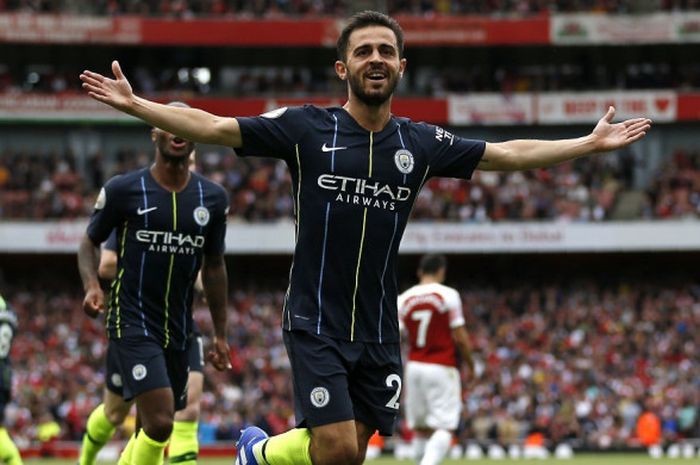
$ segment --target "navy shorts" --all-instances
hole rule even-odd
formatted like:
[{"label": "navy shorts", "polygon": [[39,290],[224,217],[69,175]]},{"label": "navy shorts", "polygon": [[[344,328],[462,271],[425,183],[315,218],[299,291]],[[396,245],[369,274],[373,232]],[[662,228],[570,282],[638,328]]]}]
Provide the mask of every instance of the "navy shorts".
[{"label": "navy shorts", "polygon": [[197,333],[193,333],[190,337],[188,355],[188,360],[189,370],[192,371],[203,372],[204,363],[205,363],[204,357],[203,338],[201,334]]},{"label": "navy shorts", "polygon": [[146,336],[131,336],[108,340],[106,384],[109,390],[129,401],[141,394],[151,390],[166,387],[172,387],[175,403],[174,407],[176,411],[184,408],[187,404],[187,384],[189,371],[188,350],[165,349],[154,340]]},{"label": "navy shorts", "polygon": [[385,344],[343,341],[302,331],[284,331],[284,341],[291,364],[294,387],[295,411],[298,427],[314,427],[353,419],[379,431],[381,435],[393,435],[397,416],[402,383],[402,364],[399,344]]}]

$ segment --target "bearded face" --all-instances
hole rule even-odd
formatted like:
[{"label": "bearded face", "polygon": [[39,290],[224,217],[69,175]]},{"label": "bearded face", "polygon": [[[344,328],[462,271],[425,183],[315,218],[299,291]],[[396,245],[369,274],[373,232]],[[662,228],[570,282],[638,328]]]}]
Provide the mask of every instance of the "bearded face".
[{"label": "bearded face", "polygon": [[370,106],[378,106],[386,102],[393,94],[399,81],[400,77],[397,72],[392,72],[381,64],[374,64],[366,71],[360,71],[356,72],[348,71],[348,83],[353,94],[362,102]]},{"label": "bearded face", "polygon": [[380,106],[391,98],[405,67],[405,60],[400,58],[395,35],[391,29],[381,26],[368,26],[352,32],[349,38],[345,62],[336,62],[336,68],[341,79],[347,79],[351,96],[356,98],[361,102],[370,106]]}]

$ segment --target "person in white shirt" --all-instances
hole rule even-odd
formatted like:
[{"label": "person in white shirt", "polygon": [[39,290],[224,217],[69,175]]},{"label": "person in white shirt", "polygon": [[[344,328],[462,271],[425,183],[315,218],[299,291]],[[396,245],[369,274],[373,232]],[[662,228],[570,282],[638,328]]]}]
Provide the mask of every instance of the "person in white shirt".
[{"label": "person in white shirt", "polygon": [[409,345],[408,360],[405,367],[405,411],[408,424],[414,432],[414,449],[418,465],[436,465],[442,461],[449,450],[453,435],[458,426],[462,407],[460,372],[458,368],[460,359],[474,374],[474,366],[459,293],[454,289],[444,285],[447,263],[445,256],[430,254],[421,259],[418,271],[419,283],[402,293],[398,298],[399,320]]}]

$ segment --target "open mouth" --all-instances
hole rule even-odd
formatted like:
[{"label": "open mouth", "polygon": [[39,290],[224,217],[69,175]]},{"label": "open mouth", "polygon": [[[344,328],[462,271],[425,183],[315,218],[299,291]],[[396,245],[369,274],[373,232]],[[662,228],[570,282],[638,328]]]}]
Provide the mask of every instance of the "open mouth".
[{"label": "open mouth", "polygon": [[177,150],[179,150],[185,148],[188,142],[182,138],[176,137],[171,140],[171,147]]},{"label": "open mouth", "polygon": [[385,80],[387,76],[385,72],[379,71],[372,71],[368,73],[367,72],[366,76],[368,80],[375,81],[380,81]]}]

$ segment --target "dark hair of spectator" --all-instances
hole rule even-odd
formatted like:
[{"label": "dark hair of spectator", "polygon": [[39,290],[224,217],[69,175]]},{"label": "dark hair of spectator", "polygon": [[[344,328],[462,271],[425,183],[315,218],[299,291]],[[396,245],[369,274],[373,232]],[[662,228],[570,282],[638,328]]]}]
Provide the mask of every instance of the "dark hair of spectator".
[{"label": "dark hair of spectator", "polygon": [[383,26],[392,30],[395,35],[399,54],[399,58],[403,58],[403,47],[404,45],[403,32],[397,21],[386,15],[377,11],[365,10],[354,15],[350,18],[339,36],[337,43],[337,48],[338,60],[346,62],[348,44],[351,33],[356,30],[371,26]]},{"label": "dark hair of spectator", "polygon": [[447,267],[447,261],[445,256],[440,254],[427,254],[422,257],[420,261],[419,268],[419,273],[432,275]]}]

